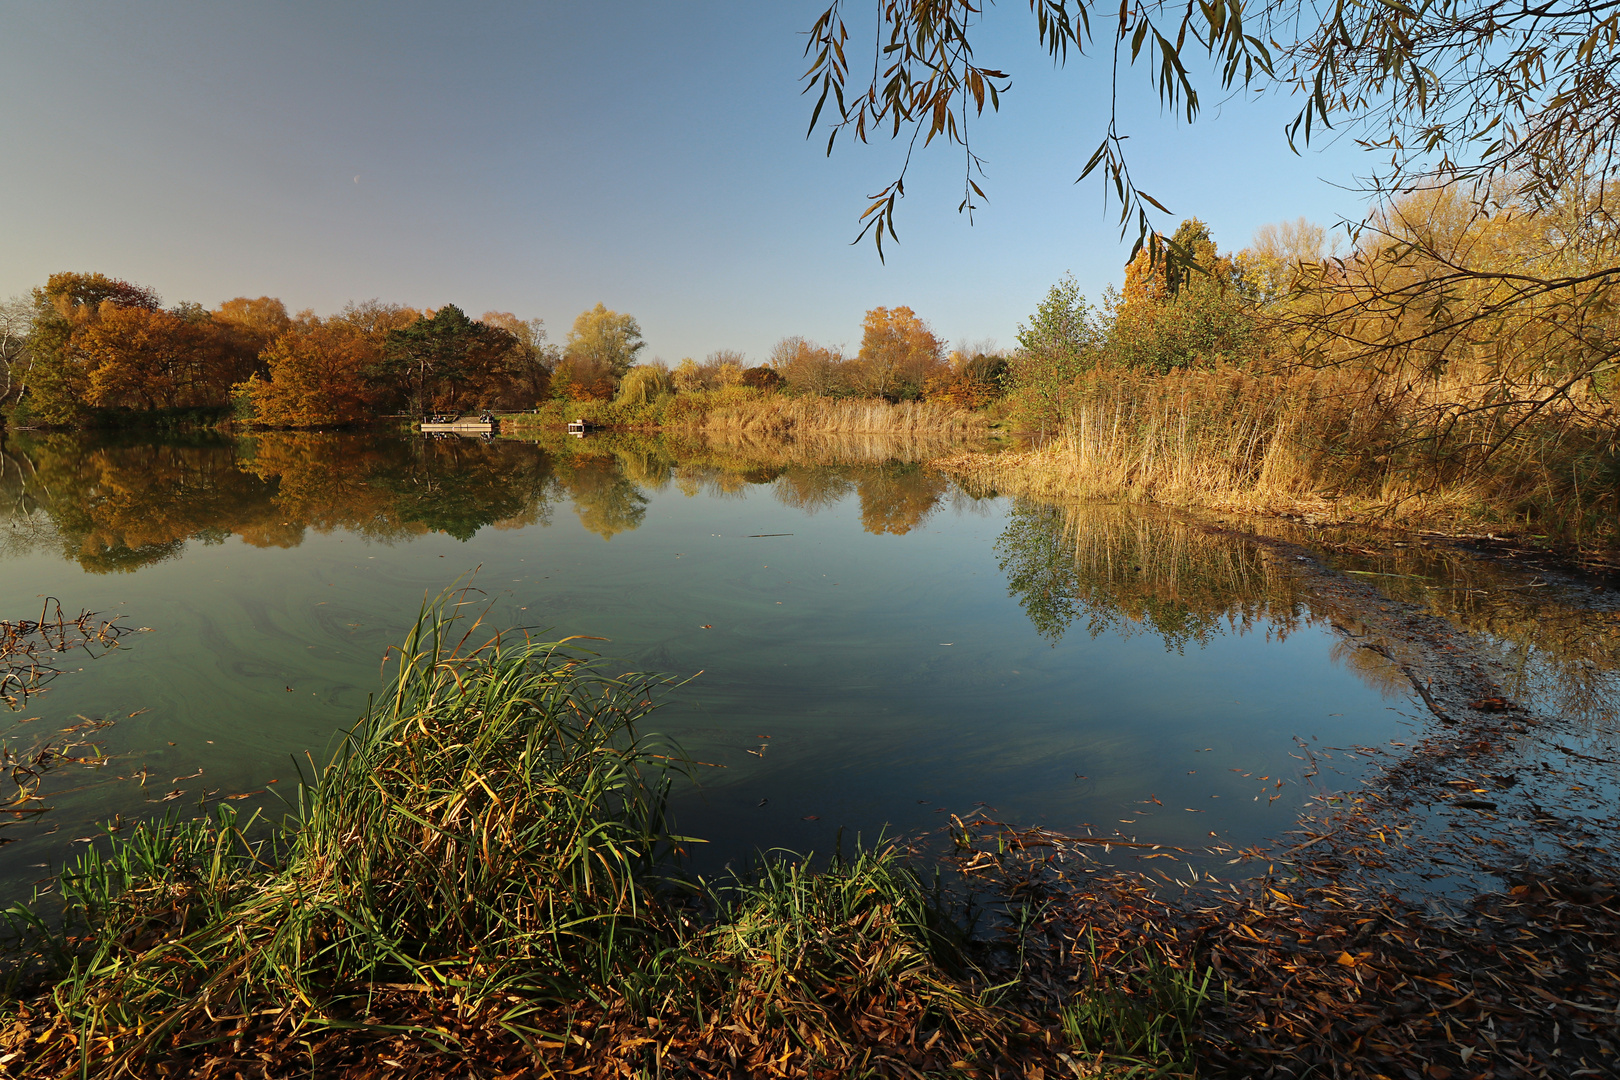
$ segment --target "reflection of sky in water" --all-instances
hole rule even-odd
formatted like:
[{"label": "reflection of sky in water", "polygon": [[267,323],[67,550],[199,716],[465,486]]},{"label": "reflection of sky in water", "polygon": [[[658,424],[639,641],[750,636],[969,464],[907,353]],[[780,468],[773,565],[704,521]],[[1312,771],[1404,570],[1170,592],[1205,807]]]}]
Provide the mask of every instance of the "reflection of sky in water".
[{"label": "reflection of sky in water", "polygon": [[[1215,833],[1244,844],[1288,826],[1304,792],[1296,736],[1319,748],[1404,738],[1402,686],[1335,659],[1335,635],[1313,621],[1289,574],[1249,548],[1116,508],[1098,508],[1086,519],[969,496],[928,470],[881,460],[882,446],[844,447],[839,467],[814,466],[803,448],[670,451],[659,443],[590,443],[558,457],[527,445],[273,435],[243,443],[92,450],[68,439],[9,447],[5,493],[12,510],[0,575],[5,595],[29,608],[42,593],[155,628],[118,653],[61,679],[21,715],[40,717],[11,736],[58,730],[76,713],[117,718],[103,742],[116,759],[107,770],[53,776],[48,823],[8,830],[22,841],[0,848],[0,875],[35,879],[100,818],[191,808],[203,792],[227,794],[296,781],[293,756],[323,753],[378,688],[379,662],[430,595],[464,574],[491,598],[494,622],[602,638],[589,646],[638,668],[698,676],[654,720],[704,763],[702,789],[677,798],[680,825],[728,858],[758,846],[827,847],[840,827],[865,834],[933,828],[983,802],[1003,820],[1198,845]],[[1336,753],[1324,765],[1356,769]]]}]

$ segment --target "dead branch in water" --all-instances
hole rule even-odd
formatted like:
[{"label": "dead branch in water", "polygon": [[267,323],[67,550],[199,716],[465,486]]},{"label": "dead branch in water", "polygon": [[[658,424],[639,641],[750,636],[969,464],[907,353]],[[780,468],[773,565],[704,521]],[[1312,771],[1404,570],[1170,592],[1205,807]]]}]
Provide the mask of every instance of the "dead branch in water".
[{"label": "dead branch in water", "polygon": [[95,649],[109,650],[118,647],[120,637],[131,629],[117,624],[118,616],[101,620],[95,612],[85,611],[72,620],[66,618],[57,598],[47,597],[37,620],[0,620],[0,695],[13,710],[23,707],[30,695],[40,693],[44,685],[63,672],[56,664],[58,657],[74,649],[85,649],[94,659],[98,654]]}]

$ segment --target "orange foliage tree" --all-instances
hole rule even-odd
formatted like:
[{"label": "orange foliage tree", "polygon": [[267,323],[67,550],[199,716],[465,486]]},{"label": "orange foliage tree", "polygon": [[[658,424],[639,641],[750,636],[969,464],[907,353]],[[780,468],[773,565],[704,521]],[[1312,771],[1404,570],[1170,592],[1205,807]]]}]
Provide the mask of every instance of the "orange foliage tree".
[{"label": "orange foliage tree", "polygon": [[211,315],[227,337],[230,349],[237,362],[241,377],[263,372],[259,356],[276,338],[290,327],[292,322],[281,300],[266,296],[255,299],[240,297],[225,301]]},{"label": "orange foliage tree", "polygon": [[259,422],[274,427],[298,427],[351,424],[371,417],[377,397],[372,372],[383,357],[383,343],[380,337],[343,318],[322,319],[305,312],[261,354],[269,377],[255,376],[240,386],[249,399]]},{"label": "orange foliage tree", "polygon": [[864,318],[862,346],[855,362],[854,379],[858,388],[869,395],[895,399],[914,399],[922,396],[927,380],[942,371],[943,344],[909,306],[891,308],[878,307],[868,311]]},{"label": "orange foliage tree", "polygon": [[98,319],[76,329],[70,341],[70,355],[84,374],[83,401],[96,408],[149,409],[224,405],[233,379],[234,361],[226,335],[206,315],[193,319],[162,310],[122,306],[106,301],[100,307]]},{"label": "orange foliage tree", "polygon": [[72,347],[74,334],[98,321],[103,310],[125,307],[159,310],[159,297],[149,289],[98,273],[63,272],[50,275],[45,285],[32,291],[35,310],[29,348],[34,357],[29,390],[32,406],[43,421],[62,424],[78,418],[85,412],[88,375]]}]

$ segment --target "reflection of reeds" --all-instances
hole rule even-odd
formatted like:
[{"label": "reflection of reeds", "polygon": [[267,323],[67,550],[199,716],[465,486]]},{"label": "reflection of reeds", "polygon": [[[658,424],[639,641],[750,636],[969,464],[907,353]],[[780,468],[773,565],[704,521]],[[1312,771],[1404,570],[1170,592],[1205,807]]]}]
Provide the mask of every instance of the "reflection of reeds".
[{"label": "reflection of reeds", "polygon": [[878,434],[953,440],[983,437],[989,429],[985,416],[935,401],[889,403],[880,399],[851,399],[771,394],[716,402],[703,411],[687,417],[672,417],[669,426],[676,429],[699,430],[707,434],[742,433],[800,437],[811,434]]},{"label": "reflection of reeds", "polygon": [[[1619,729],[1614,721],[1620,714],[1620,612],[1588,605],[1579,588],[1549,585],[1533,572],[1467,554],[1451,547],[1420,542],[1390,544],[1387,537],[1341,532],[1332,545],[1341,564],[1353,572],[1364,572],[1386,595],[1415,604],[1484,639],[1497,664],[1495,675],[1506,695],[1614,734]],[[1267,523],[1267,530],[1307,540],[1308,531],[1285,523]]]},{"label": "reflection of reeds", "polygon": [[[1217,632],[1244,632],[1263,618],[1273,633],[1287,634],[1301,624],[1326,622],[1354,628],[1362,622],[1354,606],[1302,585],[1285,560],[1238,535],[1133,504],[1089,502],[1058,504],[1024,502],[1017,505],[997,547],[1004,573],[1038,630],[1056,638],[1077,622],[1092,633],[1150,631],[1174,646],[1203,641]],[[1343,566],[1392,597],[1414,604],[1484,639],[1497,664],[1494,674],[1506,696],[1593,725],[1596,732],[1614,732],[1620,709],[1620,612],[1592,610],[1571,593],[1538,586],[1533,575],[1448,548],[1368,536],[1363,541],[1341,530],[1336,546]],[[1402,650],[1401,642],[1341,639],[1332,656],[1380,693],[1405,692],[1410,684],[1399,664],[1363,644]],[[1308,527],[1269,519],[1249,521],[1250,528],[1292,543],[1319,544],[1322,536]]]},{"label": "reflection of reeds", "polygon": [[1244,632],[1266,619],[1273,633],[1284,635],[1299,625],[1305,596],[1296,576],[1270,551],[1165,515],[1120,504],[1082,503],[1059,506],[1027,502],[1017,505],[997,546],[1003,571],[1039,631],[1056,638],[1077,620],[1091,633],[1152,631],[1174,647],[1207,641],[1211,636],[1228,631]]}]

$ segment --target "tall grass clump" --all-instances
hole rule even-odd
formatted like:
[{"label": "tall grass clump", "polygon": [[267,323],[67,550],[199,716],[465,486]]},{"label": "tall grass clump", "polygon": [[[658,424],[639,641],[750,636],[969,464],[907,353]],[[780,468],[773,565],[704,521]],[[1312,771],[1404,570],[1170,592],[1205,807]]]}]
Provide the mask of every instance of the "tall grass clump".
[{"label": "tall grass clump", "polygon": [[380,986],[403,985],[448,992],[469,1009],[496,994],[586,1001],[641,965],[667,907],[656,898],[674,843],[665,814],[668,781],[680,763],[649,748],[635,726],[652,708],[657,681],[610,675],[565,643],[491,642],[463,652],[468,636],[446,605],[426,610],[399,653],[397,674],[387,694],[344,738],[331,763],[301,786],[291,822],[274,838],[255,840],[227,808],[202,821],[141,825],[103,851],[91,850],[63,880],[66,925],[55,945],[61,970],[53,1002],[85,1054],[105,1039],[106,1068],[129,1067],[204,1020],[286,1007],[314,1026],[356,1022]]},{"label": "tall grass clump", "polygon": [[109,832],[60,877],[59,911],[18,904],[6,912],[14,933],[11,975],[0,998],[0,1062],[11,1076],[370,1076],[411,1063],[409,1076],[516,1074],[524,1070],[612,1076],[859,1075],[1057,1067],[1060,1019],[993,962],[994,950],[970,938],[961,903],[915,867],[912,853],[891,843],[824,860],[778,852],[720,884],[683,875],[667,801],[688,760],[638,730],[666,686],[662,679],[614,674],[571,644],[497,636],[475,645],[479,625],[448,598],[425,608],[401,650],[387,691],[340,743],[327,765],[304,776],[284,820],[244,819],[226,805],[192,821],[173,816]]},{"label": "tall grass clump", "polygon": [[921,1028],[946,1031],[953,1045],[1002,1026],[1005,1018],[989,1007],[959,978],[968,966],[966,929],[953,915],[936,879],[931,886],[890,847],[835,859],[823,870],[795,857],[772,859],[722,893],[722,916],[713,928],[712,955],[735,973],[735,1016],[755,1029],[781,1025],[819,1032],[847,1048],[859,1044],[859,1023],[897,1028],[901,1038]]}]

